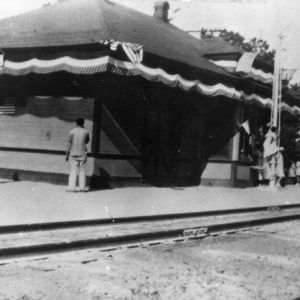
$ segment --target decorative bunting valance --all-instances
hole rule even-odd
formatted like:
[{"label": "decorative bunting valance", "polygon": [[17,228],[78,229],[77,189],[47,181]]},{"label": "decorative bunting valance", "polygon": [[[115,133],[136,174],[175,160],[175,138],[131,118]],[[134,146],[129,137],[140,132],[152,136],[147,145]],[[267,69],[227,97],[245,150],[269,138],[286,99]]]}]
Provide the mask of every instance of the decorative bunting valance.
[{"label": "decorative bunting valance", "polygon": [[[170,74],[160,68],[151,68],[141,63],[136,64],[129,61],[125,61],[114,58],[110,56],[106,56],[89,59],[79,59],[65,56],[56,59],[46,60],[42,60],[34,58],[26,61],[18,62],[7,60],[4,61],[4,66],[0,70],[0,75],[5,74],[14,76],[25,75],[32,73],[45,74],[56,72],[63,71],[75,74],[88,75],[106,72],[110,72],[116,74],[124,76],[141,76],[147,80],[160,82],[171,87],[177,87],[185,91],[196,90],[198,93],[213,97],[218,96],[223,96],[240,101],[244,101],[246,103],[250,103],[254,102],[263,107],[268,108],[272,106],[272,98],[264,98],[254,93],[249,95],[243,91],[240,91],[235,88],[227,86],[222,83],[211,85],[204,84],[199,80],[186,80],[179,74]],[[292,107],[283,102],[282,109],[291,113],[300,113],[300,108],[296,106]]]},{"label": "decorative bunting valance", "polygon": [[[235,72],[239,73],[243,73],[243,76],[255,79],[255,80],[260,81],[266,84],[271,84],[273,81],[273,73],[264,71],[260,69],[253,67],[254,60],[257,56],[257,53],[245,52],[240,58],[239,60],[217,60],[211,59],[210,61],[224,68],[228,71],[233,73]],[[281,76],[282,80],[287,81],[291,80],[292,77],[297,70],[298,69],[281,69]]]},{"label": "decorative bunting valance", "polygon": [[[248,72],[244,72],[243,76],[248,77],[260,81],[266,84],[269,84],[273,82],[273,73],[269,73],[262,71],[264,70],[257,69],[252,66],[251,68],[248,68]],[[237,72],[238,61],[232,60],[209,60],[211,61],[217,65],[222,67],[229,71],[230,72]]]}]

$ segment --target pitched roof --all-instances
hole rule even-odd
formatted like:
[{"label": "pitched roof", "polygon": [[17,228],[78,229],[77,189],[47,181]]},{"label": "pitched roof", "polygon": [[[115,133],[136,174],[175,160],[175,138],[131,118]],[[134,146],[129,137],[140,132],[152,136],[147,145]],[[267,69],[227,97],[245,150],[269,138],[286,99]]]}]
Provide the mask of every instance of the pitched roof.
[{"label": "pitched roof", "polygon": [[153,54],[192,66],[207,71],[213,72],[230,77],[235,77],[226,71],[203,58],[201,53],[204,45],[197,39],[193,37],[181,30],[169,24],[167,24],[152,17],[107,0],[61,0],[60,2],[37,10],[12,17],[6,19],[0,20],[0,48],[4,49],[11,48],[45,47],[75,45],[94,43],[104,39],[111,39],[142,44],[146,52]]},{"label": "pitched roof", "polygon": [[222,54],[231,54],[235,53],[239,54],[244,52],[244,50],[237,46],[234,46],[219,37],[209,37],[211,38],[199,39],[199,43],[201,47],[201,52],[203,55]]}]

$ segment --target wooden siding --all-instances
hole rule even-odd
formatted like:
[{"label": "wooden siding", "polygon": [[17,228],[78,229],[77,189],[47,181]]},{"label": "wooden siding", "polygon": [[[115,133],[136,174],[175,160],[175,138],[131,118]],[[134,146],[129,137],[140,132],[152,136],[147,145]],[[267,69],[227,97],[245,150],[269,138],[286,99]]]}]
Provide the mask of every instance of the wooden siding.
[{"label": "wooden siding", "polygon": [[208,163],[203,173],[201,178],[204,179],[215,179],[230,180],[231,172],[231,163],[210,163],[212,162]]},{"label": "wooden siding", "polygon": [[[8,151],[0,151],[0,163],[1,169],[21,170],[37,172],[51,173],[64,174],[68,174],[70,169],[70,165],[65,159],[63,155],[48,154],[36,153],[20,152]],[[87,175],[92,175],[94,168],[94,158],[88,158],[87,169]]]},{"label": "wooden siding", "polygon": [[116,159],[95,159],[94,166],[94,175],[101,176],[101,177],[118,178],[118,177],[125,178],[141,178],[142,176],[141,174],[142,164],[141,160]]},{"label": "wooden siding", "polygon": [[[93,139],[92,135],[93,131],[93,113],[95,100],[91,98],[44,97],[32,97],[25,98],[25,101],[17,103],[15,115],[0,115],[0,137],[2,150],[0,153],[0,167],[6,169],[16,170],[14,169],[37,172],[45,172],[59,174],[68,174],[69,170],[69,164],[65,162],[63,152],[59,151],[65,151],[68,133],[74,126],[75,120],[79,117],[85,117],[85,127],[90,133],[92,138],[88,146],[90,152]],[[138,156],[139,154],[130,140],[121,127],[106,108],[102,110],[101,122],[100,147],[100,154],[106,154],[114,156],[123,156],[123,159],[96,159],[89,157],[87,171],[88,175],[99,174],[105,172],[111,177],[140,177],[140,164],[135,161],[127,160],[127,156]],[[102,172],[98,172],[101,168]]]},{"label": "wooden siding", "polygon": [[105,106],[103,106],[102,113],[102,118],[100,142],[100,154],[124,155],[132,156],[141,155],[121,126]]},{"label": "wooden siding", "polygon": [[0,115],[0,133],[1,147],[9,147],[54,150],[65,150],[68,133],[74,126],[75,119],[83,116],[86,120],[85,126],[91,134],[93,124],[92,120],[94,99],[90,98],[83,98],[79,100],[71,100],[64,98],[44,98],[28,97],[26,101],[26,105],[16,107],[16,112],[14,116]]}]

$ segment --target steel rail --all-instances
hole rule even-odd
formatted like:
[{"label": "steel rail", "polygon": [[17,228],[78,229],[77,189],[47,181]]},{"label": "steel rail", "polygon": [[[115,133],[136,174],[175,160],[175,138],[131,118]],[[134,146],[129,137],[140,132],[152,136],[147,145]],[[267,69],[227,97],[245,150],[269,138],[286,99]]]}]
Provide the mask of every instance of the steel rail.
[{"label": "steel rail", "polygon": [[0,234],[14,233],[19,232],[25,232],[47,230],[52,230],[68,228],[73,228],[87,226],[93,226],[114,224],[129,223],[133,223],[149,221],[158,221],[199,217],[205,217],[237,214],[248,213],[261,212],[271,210],[283,210],[287,209],[300,208],[300,204],[287,204],[285,205],[278,205],[264,206],[243,208],[239,208],[219,210],[181,213],[141,216],[122,217],[99,219],[82,220],[66,221],[43,223],[24,224],[8,225],[0,226]]},{"label": "steel rail", "polygon": [[189,228],[182,228],[167,230],[163,230],[133,234],[121,235],[109,237],[103,237],[94,239],[78,240],[67,242],[41,244],[35,245],[5,248],[0,249],[0,257],[28,256],[49,253],[53,253],[87,249],[92,248],[97,248],[118,247],[128,245],[136,244],[136,246],[143,243],[156,244],[161,243],[161,240],[179,239],[183,240],[190,239],[202,238],[226,232],[234,233],[234,230],[238,230],[281,222],[300,220],[300,213],[284,215],[250,219],[243,221],[227,222],[205,226]]}]

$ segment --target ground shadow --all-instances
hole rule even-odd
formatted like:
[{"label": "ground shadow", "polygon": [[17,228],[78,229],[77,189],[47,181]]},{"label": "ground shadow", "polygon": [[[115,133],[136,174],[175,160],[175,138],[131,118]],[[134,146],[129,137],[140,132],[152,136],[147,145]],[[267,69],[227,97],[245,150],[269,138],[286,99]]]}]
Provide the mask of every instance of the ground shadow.
[{"label": "ground shadow", "polygon": [[100,190],[113,189],[112,186],[112,181],[113,181],[111,177],[108,173],[104,168],[99,167],[98,170],[98,174],[100,175],[93,175],[91,176],[89,181],[90,191],[96,191]]}]

